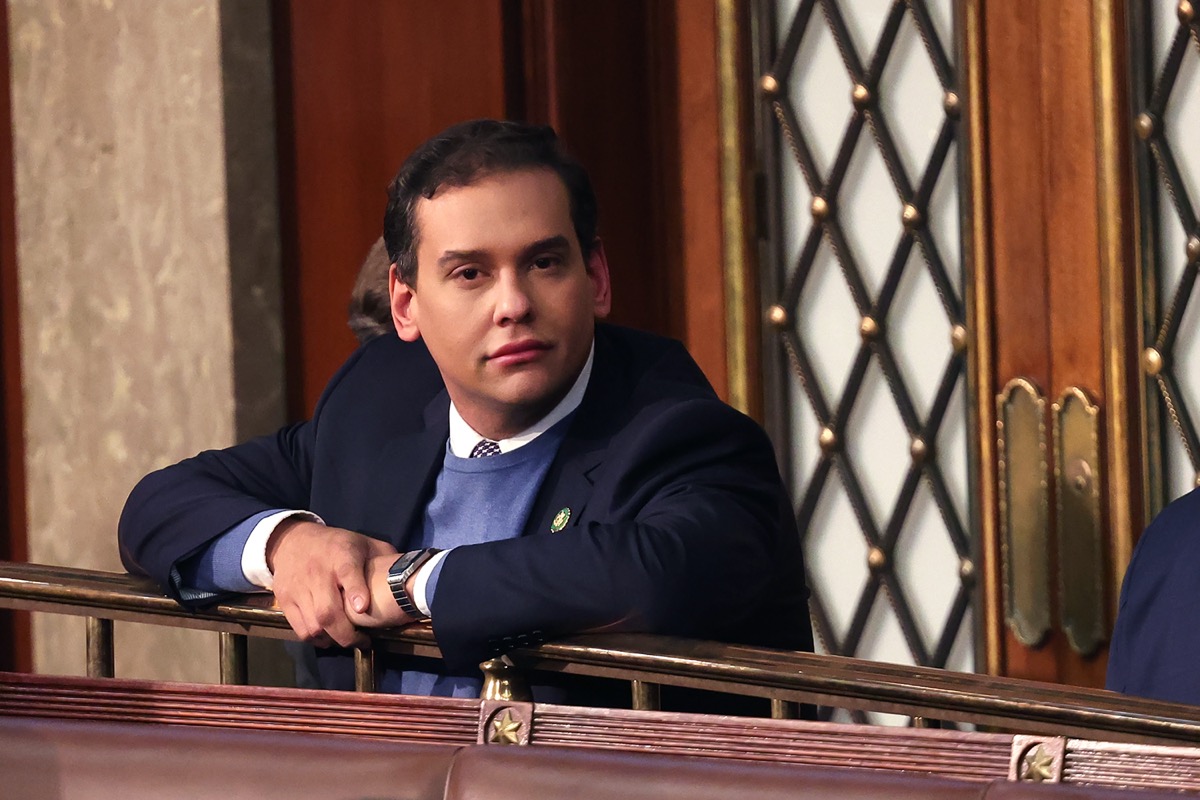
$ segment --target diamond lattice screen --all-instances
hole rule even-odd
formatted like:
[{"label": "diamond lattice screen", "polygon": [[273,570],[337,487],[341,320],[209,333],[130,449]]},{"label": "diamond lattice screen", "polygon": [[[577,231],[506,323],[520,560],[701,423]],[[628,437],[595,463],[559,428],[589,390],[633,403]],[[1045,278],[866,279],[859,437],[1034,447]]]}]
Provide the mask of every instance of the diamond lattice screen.
[{"label": "diamond lattice screen", "polygon": [[772,120],[763,132],[777,205],[768,237],[776,256],[765,281],[775,353],[787,377],[780,383],[786,428],[773,433],[789,444],[791,485],[806,556],[818,647],[833,654],[967,670],[973,669],[972,593],[974,573],[968,506],[964,283],[957,146],[960,109],[952,0],[780,0],[766,5],[763,43],[761,89]]},{"label": "diamond lattice screen", "polygon": [[1197,434],[1200,410],[1200,298],[1196,298],[1196,281],[1200,255],[1200,224],[1196,218],[1200,195],[1200,20],[1191,1],[1150,0],[1134,5],[1133,42],[1139,166],[1143,200],[1142,232],[1147,248],[1145,262],[1147,300],[1145,326],[1146,350],[1143,354],[1151,422],[1151,470],[1163,471],[1154,502],[1178,497],[1200,484],[1200,438]]}]

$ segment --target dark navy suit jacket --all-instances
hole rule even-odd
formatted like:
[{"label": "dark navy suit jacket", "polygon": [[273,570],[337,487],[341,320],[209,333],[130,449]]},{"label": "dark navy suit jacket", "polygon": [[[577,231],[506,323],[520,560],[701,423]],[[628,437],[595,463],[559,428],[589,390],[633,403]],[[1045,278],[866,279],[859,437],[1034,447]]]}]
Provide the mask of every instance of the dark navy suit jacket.
[{"label": "dark navy suit jacket", "polygon": [[[456,548],[444,562],[432,606],[434,630],[449,669],[463,670],[514,646],[587,630],[654,632],[792,649],[812,649],[804,573],[793,515],[768,438],[757,424],[720,401],[679,342],[601,323],[597,328],[595,359],[588,389],[536,499],[522,537]],[[170,591],[171,568],[243,519],[271,508],[303,508],[319,514],[327,523],[386,540],[403,551],[420,524],[443,458],[448,432],[448,398],[436,367],[423,346],[384,336],[361,347],[331,380],[312,420],[226,450],[209,451],[145,477],[130,495],[119,526],[122,558],[128,569],[152,577]],[[551,523],[562,508],[571,509],[568,528],[552,534]]]},{"label": "dark navy suit jacket", "polygon": [[1138,542],[1124,578],[1109,659],[1106,687],[1123,693],[1164,700],[1200,704],[1200,490],[1196,490],[1172,503],[1157,516]]}]

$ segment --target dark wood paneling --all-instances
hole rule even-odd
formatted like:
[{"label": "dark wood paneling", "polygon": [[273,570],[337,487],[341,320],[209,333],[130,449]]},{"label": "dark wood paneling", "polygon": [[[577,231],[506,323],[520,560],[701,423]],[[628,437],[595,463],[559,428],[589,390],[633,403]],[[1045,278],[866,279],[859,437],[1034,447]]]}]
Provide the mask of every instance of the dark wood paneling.
[{"label": "dark wood paneling", "polygon": [[281,202],[288,337],[289,411],[293,419],[309,415],[327,380],[356,345],[346,323],[346,306],[357,270],[368,248],[380,236],[387,186],[405,156],[424,140],[454,122],[477,117],[503,117],[506,113],[505,33],[502,0],[444,0],[416,3],[387,0],[356,0],[351,14],[342,3],[292,2],[276,4],[275,24]]},{"label": "dark wood paneling", "polygon": [[[7,4],[0,4],[0,340],[0,395],[3,399],[3,426],[0,430],[0,513],[0,560],[24,561],[27,557],[25,502],[23,395],[22,391],[15,215],[15,202]],[[28,615],[22,612],[0,611],[0,670],[28,671],[32,669],[30,632]]]},{"label": "dark wood paneling", "polygon": [[591,173],[601,209],[600,230],[609,259],[613,284],[613,321],[660,333],[673,333],[668,295],[673,232],[662,202],[655,202],[654,182],[661,177],[662,159],[655,140],[663,119],[672,113],[673,94],[661,91],[662,70],[672,66],[659,60],[651,43],[664,44],[662,18],[653,16],[650,0],[622,0],[606,3],[534,2],[531,17],[538,22],[527,57],[534,78],[543,82],[529,91],[529,113],[544,114]]},{"label": "dark wood paneling", "polygon": [[[1099,169],[1105,155],[1099,152],[1096,95],[1097,73],[1091,4],[1064,4],[1021,0],[986,5],[988,149],[994,296],[995,386],[1002,387],[1012,378],[1025,377],[1036,383],[1047,399],[1046,435],[1053,429],[1048,407],[1069,387],[1085,388],[1106,413],[1102,275],[1099,217]],[[1070,649],[1054,607],[1051,632],[1039,647],[1020,644],[1000,619],[988,623],[1004,627],[1000,669],[1006,675],[1095,686],[1103,685],[1107,647],[1084,659]],[[1050,553],[1053,596],[1058,594],[1056,547]],[[1050,474],[1050,521],[1054,521],[1054,478]],[[1054,464],[1054,442],[1049,440],[1048,464]]]},{"label": "dark wood paneling", "polygon": [[[665,135],[664,151],[674,155],[670,196],[664,201],[678,210],[678,273],[668,276],[677,289],[671,293],[674,317],[681,317],[677,334],[685,343],[719,393],[726,398],[728,383],[727,345],[724,321],[726,317],[723,263],[723,232],[722,228],[716,4],[675,0],[676,31],[673,52],[677,66],[678,101],[673,129]],[[749,122],[743,130],[751,131]]]},{"label": "dark wood paneling", "polygon": [[505,116],[552,124],[593,176],[601,211],[600,227],[614,276],[613,321],[682,338],[721,393],[726,391],[714,6],[710,3],[627,1],[583,4],[566,0],[460,0],[444,3],[397,3],[369,0],[348,16],[324,4],[291,2],[275,6],[279,138],[289,361],[290,413],[295,419],[307,415],[328,378],[355,345],[345,325],[345,302],[360,261],[380,229],[386,184],[406,154],[431,134],[456,121],[479,116]]}]

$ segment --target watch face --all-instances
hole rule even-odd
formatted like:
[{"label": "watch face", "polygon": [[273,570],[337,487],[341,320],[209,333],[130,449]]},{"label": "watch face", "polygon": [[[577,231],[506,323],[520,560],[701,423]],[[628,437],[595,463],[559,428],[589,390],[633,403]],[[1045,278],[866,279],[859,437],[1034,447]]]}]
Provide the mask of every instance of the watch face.
[{"label": "watch face", "polygon": [[389,575],[397,575],[401,573],[420,555],[421,551],[414,551],[403,554],[397,559],[389,570]]}]

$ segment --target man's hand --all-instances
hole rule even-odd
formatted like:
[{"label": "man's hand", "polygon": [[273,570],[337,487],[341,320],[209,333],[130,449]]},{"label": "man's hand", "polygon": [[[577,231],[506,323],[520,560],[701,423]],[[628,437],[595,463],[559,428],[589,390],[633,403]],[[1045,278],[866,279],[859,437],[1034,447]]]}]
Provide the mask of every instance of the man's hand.
[{"label": "man's hand", "polygon": [[[396,555],[386,554],[372,557],[367,563],[365,572],[371,598],[369,607],[362,612],[347,603],[345,610],[347,615],[357,627],[375,628],[399,627],[408,624],[414,620],[398,606],[387,580],[390,568],[396,561]],[[415,575],[409,578],[407,587],[411,596]]]},{"label": "man's hand", "polygon": [[394,562],[398,552],[389,544],[358,533],[305,520],[291,519],[280,524],[267,542],[267,564],[274,576],[274,591],[277,602],[295,633],[302,639],[319,646],[327,646],[331,640],[343,646],[358,646],[366,643],[366,636],[358,631],[348,612],[364,615],[372,615],[373,596],[366,579],[366,567],[375,560]]}]

